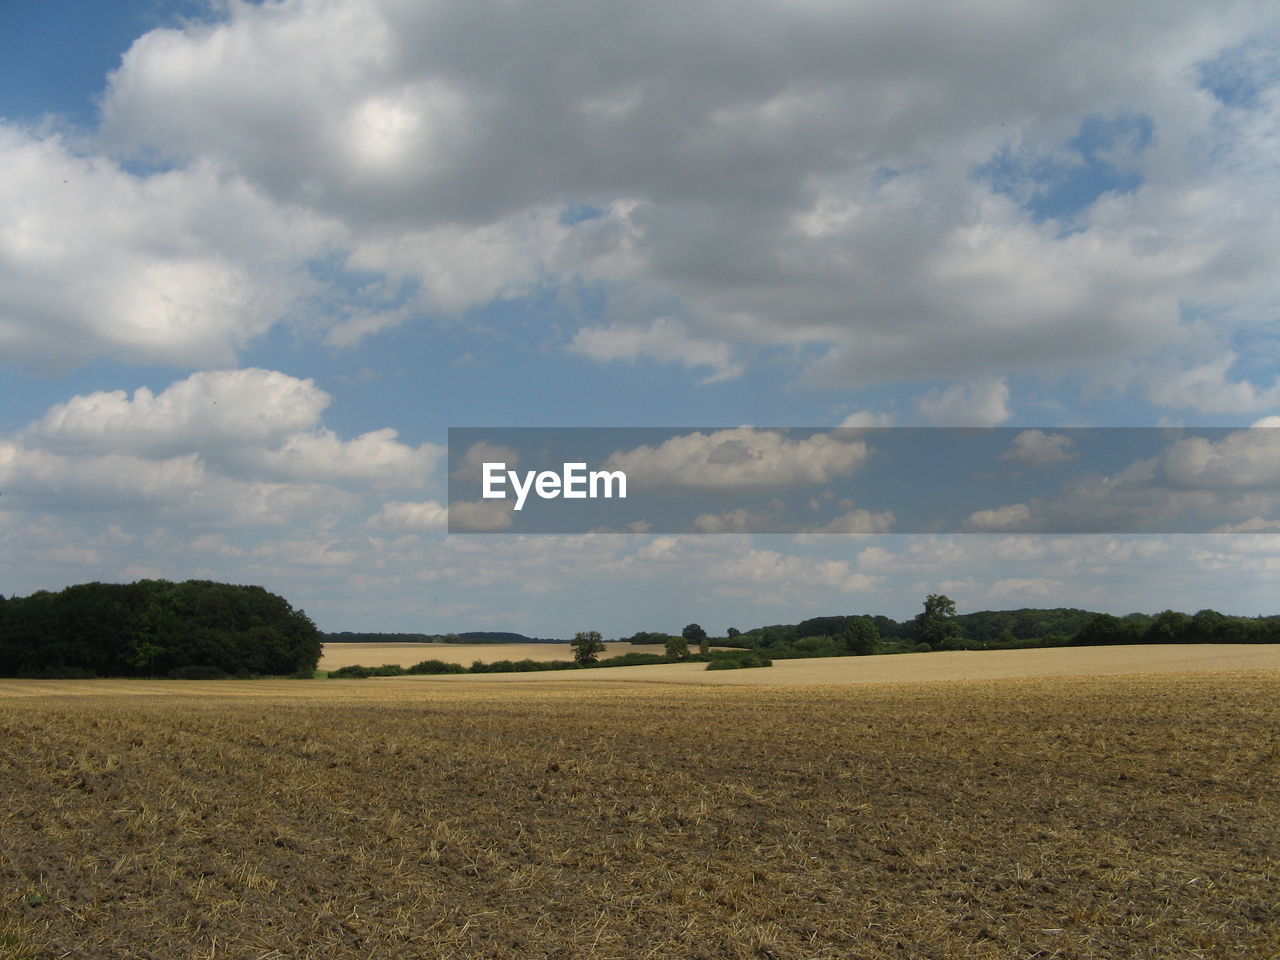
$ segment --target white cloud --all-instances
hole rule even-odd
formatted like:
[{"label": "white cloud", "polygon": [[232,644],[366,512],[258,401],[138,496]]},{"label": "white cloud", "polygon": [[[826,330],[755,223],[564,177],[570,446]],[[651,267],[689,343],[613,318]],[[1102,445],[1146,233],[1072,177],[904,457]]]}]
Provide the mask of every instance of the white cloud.
[{"label": "white cloud", "polygon": [[1066,435],[1046,433],[1037,429],[1021,431],[1016,435],[1010,449],[1001,457],[1029,466],[1041,466],[1069,461],[1079,454],[1071,451],[1074,441]]},{"label": "white cloud", "polygon": [[980,532],[1031,530],[1089,531],[1126,530],[1193,530],[1210,526],[1218,532],[1245,532],[1267,522],[1260,519],[1280,506],[1280,431],[1266,427],[1229,432],[1216,441],[1202,436],[1173,439],[1153,457],[1135,460],[1114,474],[1101,476],[1085,474],[1068,481],[1057,495],[975,512],[966,520],[965,530]]},{"label": "white cloud", "polygon": [[845,512],[818,528],[813,532],[844,534],[881,534],[891,532],[897,518],[892,511],[875,512],[862,509],[854,509]]},{"label": "white cloud", "polygon": [[399,442],[395,429],[383,428],[345,441],[323,425],[320,418],[332,399],[312,382],[267,369],[200,371],[155,393],[148,389],[106,391],[77,396],[55,406],[11,438],[0,437],[0,481],[6,495],[27,509],[149,511],[175,524],[241,524],[330,523],[352,510],[363,499],[391,489],[420,489],[435,485],[444,449],[427,443],[414,447]]},{"label": "white cloud", "polygon": [[81,395],[53,407],[23,433],[27,440],[43,447],[65,451],[108,451],[126,449],[145,456],[230,445],[277,446],[289,437],[314,428],[332,399],[310,379],[298,379],[276,371],[250,369],[197,372],[154,395],[147,387],[136,388],[132,396],[122,390]]},{"label": "white cloud", "polygon": [[406,531],[418,533],[443,531],[447,528],[448,508],[436,501],[416,502],[391,501],[385,504],[381,510],[367,521],[375,529],[394,531]]},{"label": "white cloud", "polygon": [[818,433],[797,441],[776,430],[741,427],[704,434],[700,432],[670,438],[656,447],[644,446],[611,454],[605,465],[607,469],[625,471],[630,483],[640,486],[718,490],[766,489],[805,484],[818,484],[854,472],[870,456],[866,443],[835,433]]},{"label": "white cloud", "polygon": [[0,122],[0,165],[6,170],[0,189],[0,348],[9,358],[68,364],[103,355],[119,359],[200,367],[229,363],[239,347],[284,317],[315,290],[302,262],[323,248],[332,230],[305,210],[282,207],[242,180],[201,163],[163,173],[135,176],[103,156],[81,155],[56,136],[37,137]]},{"label": "white cloud", "polygon": [[783,554],[776,551],[752,548],[709,570],[710,578],[721,584],[718,590],[723,595],[741,595],[763,591],[774,603],[804,596],[822,588],[833,589],[840,593],[865,593],[876,588],[881,578],[852,570],[846,561],[816,559]]},{"label": "white cloud", "polygon": [[819,525],[805,524],[785,519],[786,505],[775,500],[770,511],[752,511],[739,508],[717,514],[703,513],[695,518],[693,526],[698,533],[776,533],[793,532],[797,535],[792,542],[812,543],[815,534],[880,534],[890,532],[895,522],[895,515],[890,511],[877,512],[850,508],[827,522]]},{"label": "white cloud", "polygon": [[975,532],[1002,532],[1023,529],[1030,525],[1031,517],[1031,510],[1026,504],[1018,503],[972,513],[964,524],[966,529]]},{"label": "white cloud", "polygon": [[856,411],[846,416],[839,425],[843,428],[881,428],[893,426],[897,418],[892,414],[887,412],[867,410],[869,411]]},{"label": "white cloud", "polygon": [[1043,577],[1015,577],[997,581],[991,585],[986,594],[989,601],[1011,606],[1024,607],[1042,604],[1062,594],[1065,586],[1061,581]]},{"label": "white cloud", "polygon": [[453,478],[461,480],[470,480],[478,482],[482,479],[483,464],[487,462],[505,463],[508,470],[517,468],[520,460],[520,454],[513,448],[481,440],[469,447],[462,458],[462,462],[453,473]]},{"label": "white cloud", "polygon": [[1269,533],[1280,533],[1280,520],[1271,520],[1256,516],[1244,521],[1233,524],[1224,525],[1210,532],[1217,534],[1246,534]]},{"label": "white cloud", "polygon": [[513,523],[513,501],[455,501],[449,504],[448,511],[449,524],[454,530],[476,532],[495,532],[509,529]]},{"label": "white cloud", "polygon": [[1280,491],[1280,430],[1268,427],[1231,432],[1216,442],[1203,437],[1186,438],[1175,441],[1160,454],[1159,466],[1162,481],[1179,488],[1219,489],[1264,488]]},{"label": "white cloud", "polygon": [[355,483],[369,490],[422,488],[433,484],[435,467],[444,454],[440,447],[428,444],[411,447],[398,441],[398,432],[392,428],[381,428],[344,441],[328,429],[295,434],[289,437],[276,449],[268,449],[248,454],[244,468],[288,480],[310,480],[334,484]]},{"label": "white cloud", "polygon": [[1239,359],[1232,353],[1228,353],[1214,359],[1181,371],[1172,371],[1158,368],[1149,374],[1148,394],[1152,402],[1168,407],[1193,409],[1206,413],[1250,413],[1280,406],[1280,382],[1273,383],[1270,387],[1262,388],[1247,380],[1229,380],[1229,370]]},{"label": "white cloud", "polygon": [[196,455],[190,454],[162,459],[146,459],[125,454],[107,454],[83,457],[71,457],[0,440],[0,481],[5,493],[16,502],[84,509],[116,509],[157,508],[189,502],[205,487],[209,479],[205,467]]},{"label": "white cloud", "polygon": [[778,517],[774,514],[750,511],[743,509],[735,509],[718,514],[703,513],[694,518],[693,527],[697,532],[707,534],[758,532],[769,532],[778,528]]},{"label": "white cloud", "polygon": [[678,363],[688,368],[709,367],[712,372],[702,383],[713,383],[738,376],[742,369],[732,361],[731,349],[727,343],[691,338],[683,325],[668,318],[657,318],[645,327],[617,324],[606,327],[588,327],[580,329],[574,337],[569,349],[599,361],[634,360],[642,356],[663,362]]},{"label": "white cloud", "polygon": [[1011,414],[1008,408],[1009,390],[1003,379],[989,379],[967,384],[954,384],[944,389],[931,389],[917,400],[917,410],[925,418],[940,425],[951,426],[993,426],[1008,420]]},{"label": "white cloud", "polygon": [[321,415],[332,399],[309,379],[298,379],[276,371],[248,369],[198,372],[156,394],[139,387],[132,396],[121,390],[82,395],[57,405],[22,433],[25,444],[66,453],[122,451],[149,458],[191,453],[230,476],[245,479],[315,483],[353,483],[372,489],[420,488],[431,482],[443,448],[426,443],[414,448],[399,442],[397,431],[385,427],[345,441],[320,424]]}]

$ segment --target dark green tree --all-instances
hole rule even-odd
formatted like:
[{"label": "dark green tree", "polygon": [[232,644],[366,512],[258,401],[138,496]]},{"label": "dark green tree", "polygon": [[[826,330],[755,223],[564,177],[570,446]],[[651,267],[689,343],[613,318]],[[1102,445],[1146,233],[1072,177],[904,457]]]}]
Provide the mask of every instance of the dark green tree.
[{"label": "dark green tree", "polygon": [[575,661],[582,666],[588,666],[594,664],[598,661],[598,654],[605,651],[605,647],[601,633],[597,631],[577,632],[571,642]]},{"label": "dark green tree", "polygon": [[879,632],[874,621],[867,617],[850,617],[844,629],[837,637],[837,643],[844,651],[856,655],[867,655],[873,653],[880,640]]},{"label": "dark green tree", "polygon": [[1006,649],[1013,648],[1018,642],[1016,637],[1010,628],[1005,627],[992,643],[995,648]]},{"label": "dark green tree", "polygon": [[667,656],[672,657],[686,657],[689,652],[689,647],[688,642],[684,637],[668,636],[665,640],[665,651]]},{"label": "dark green tree", "polygon": [[1227,618],[1217,611],[1210,609],[1202,609],[1193,615],[1187,629],[1187,635],[1190,642],[1205,643],[1217,642],[1218,638],[1222,635]]},{"label": "dark green tree", "polygon": [[960,627],[955,621],[956,613],[955,603],[949,597],[939,594],[930,594],[925,599],[923,612],[915,616],[915,630],[917,640],[932,650],[962,649],[964,645],[964,637]]},{"label": "dark green tree", "polygon": [[690,644],[696,643],[699,648],[699,652],[703,655],[709,654],[709,645],[706,631],[698,623],[690,623],[682,630],[682,637]]},{"label": "dark green tree", "polygon": [[1150,643],[1176,643],[1185,642],[1188,631],[1192,624],[1192,618],[1181,612],[1166,610],[1155,616],[1143,635],[1143,642]]}]

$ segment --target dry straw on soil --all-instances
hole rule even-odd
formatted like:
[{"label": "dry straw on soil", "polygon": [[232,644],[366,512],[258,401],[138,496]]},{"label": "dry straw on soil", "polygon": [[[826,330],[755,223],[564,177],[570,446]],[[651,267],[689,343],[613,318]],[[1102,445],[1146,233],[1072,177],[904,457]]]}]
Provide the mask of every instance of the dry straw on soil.
[{"label": "dry straw on soil", "polygon": [[115,958],[721,958],[1254,958],[1280,955],[1278,673],[1269,671],[1195,676],[758,688],[572,682],[432,684],[392,681],[186,684],[203,695],[171,695],[182,684],[153,684],[154,696],[112,694],[145,685],[80,684],[81,696],[47,695],[48,684],[0,701],[0,763],[3,767],[0,956]]}]

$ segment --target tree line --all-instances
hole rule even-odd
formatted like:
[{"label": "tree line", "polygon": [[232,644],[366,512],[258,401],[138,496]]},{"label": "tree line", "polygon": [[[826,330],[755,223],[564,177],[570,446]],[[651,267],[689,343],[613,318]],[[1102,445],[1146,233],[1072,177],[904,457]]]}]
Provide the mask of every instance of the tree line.
[{"label": "tree line", "polygon": [[312,675],[323,647],[320,632],[302,610],[295,610],[285,599],[262,588],[196,580],[175,583],[164,580],[143,580],[128,584],[89,583],[71,586],[57,592],[39,591],[26,597],[0,598],[0,676],[25,677],[284,675]]},{"label": "tree line", "polygon": [[635,644],[665,644],[669,655],[687,651],[692,641],[704,652],[710,646],[760,650],[775,658],[881,654],[949,650],[1010,649],[1061,646],[1170,643],[1280,643],[1280,617],[1238,617],[1207,609],[1190,614],[1169,610],[1153,615],[1134,613],[1121,617],[1074,608],[1025,608],[1008,611],[986,611],[957,615],[954,601],[941,593],[926,596],[921,613],[901,622],[882,615],[840,615],[811,618],[796,624],[776,624],[741,631],[731,626],[723,637],[710,638],[698,623],[687,625],[679,636],[643,630],[622,639]]},{"label": "tree line", "polygon": [[438,634],[391,632],[365,632],[344,631],[340,632],[321,632],[323,642],[360,643],[381,643],[404,642],[470,644],[553,643],[565,643],[563,639],[532,637],[519,633],[500,631],[478,631],[458,633],[454,632]]}]

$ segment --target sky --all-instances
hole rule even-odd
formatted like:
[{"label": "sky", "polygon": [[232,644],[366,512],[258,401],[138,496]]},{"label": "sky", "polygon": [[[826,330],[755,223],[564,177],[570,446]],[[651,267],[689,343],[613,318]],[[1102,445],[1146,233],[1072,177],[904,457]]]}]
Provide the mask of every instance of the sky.
[{"label": "sky", "polygon": [[[1159,450],[1097,478],[1099,498],[1137,486],[1162,509],[1234,500],[1231,518],[1205,534],[1019,534],[1016,501],[977,534],[898,533],[883,517],[850,533],[680,533],[552,535],[446,534],[450,427],[1000,427],[1052,458],[1055,431],[1073,427],[1232,428],[1280,426],[1280,170],[1280,18],[1267,2],[915,2],[520,2],[68,0],[0,6],[0,557],[0,594],[18,595],[84,581],[195,577],[260,584],[305,609],[323,630],[441,632],[494,629],[557,637],[595,628],[610,636],[701,623],[714,633],[843,612],[913,616],[926,593],[947,592],[961,611],[1028,606],[1278,613],[1280,453],[1264,431],[1219,434],[1208,448]],[[1181,463],[1178,484],[1153,485],[1144,463]]]}]

